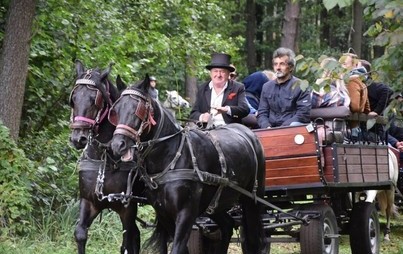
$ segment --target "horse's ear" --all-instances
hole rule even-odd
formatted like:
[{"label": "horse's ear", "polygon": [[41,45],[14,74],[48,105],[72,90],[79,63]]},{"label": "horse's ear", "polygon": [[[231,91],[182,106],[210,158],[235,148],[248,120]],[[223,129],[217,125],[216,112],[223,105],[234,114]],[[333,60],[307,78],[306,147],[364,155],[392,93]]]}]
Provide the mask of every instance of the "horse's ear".
[{"label": "horse's ear", "polygon": [[84,72],[84,70],[85,72],[84,67],[81,61],[77,59],[76,61],[75,59],[75,63],[76,71],[77,75],[78,75]]},{"label": "horse's ear", "polygon": [[107,68],[103,71],[101,75],[101,79],[103,79],[108,76],[112,68],[112,67],[114,64],[112,61]]},{"label": "horse's ear", "polygon": [[143,89],[144,91],[148,91],[148,90],[150,87],[150,78],[148,74],[146,74],[144,79],[139,88]]},{"label": "horse's ear", "polygon": [[117,87],[119,91],[122,91],[127,88],[127,86],[121,78],[120,75],[117,75],[116,81]]}]

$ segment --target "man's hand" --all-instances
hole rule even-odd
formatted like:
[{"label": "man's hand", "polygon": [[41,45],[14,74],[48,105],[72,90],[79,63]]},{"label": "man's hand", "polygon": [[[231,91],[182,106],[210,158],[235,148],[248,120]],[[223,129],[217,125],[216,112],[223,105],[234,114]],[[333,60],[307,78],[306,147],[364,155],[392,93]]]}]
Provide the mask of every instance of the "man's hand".
[{"label": "man's hand", "polygon": [[200,119],[201,122],[203,122],[207,123],[209,120],[211,116],[210,113],[205,113],[201,114],[199,119]]},{"label": "man's hand", "polygon": [[403,152],[403,141],[399,141],[398,143],[397,141],[395,145],[397,149],[401,152]]},{"label": "man's hand", "polygon": [[227,113],[229,109],[229,106],[220,107],[222,106],[214,108],[218,111],[217,112],[222,114],[223,113]]}]

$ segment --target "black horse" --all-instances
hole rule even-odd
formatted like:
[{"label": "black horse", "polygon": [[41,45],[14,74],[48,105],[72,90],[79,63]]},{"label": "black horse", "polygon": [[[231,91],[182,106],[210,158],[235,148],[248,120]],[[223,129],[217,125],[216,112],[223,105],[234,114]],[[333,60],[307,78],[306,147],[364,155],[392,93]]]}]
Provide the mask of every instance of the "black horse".
[{"label": "black horse", "polygon": [[130,170],[135,169],[135,162],[124,163],[114,156],[108,147],[114,131],[116,127],[109,123],[107,116],[112,104],[120,97],[120,92],[126,88],[117,76],[118,89],[107,79],[111,66],[103,71],[97,68],[86,70],[80,61],[76,61],[76,68],[77,76],[74,87],[70,96],[70,102],[72,109],[70,129],[72,129],[70,140],[74,147],[78,149],[85,149],[78,165],[79,171],[79,179],[80,201],[79,220],[75,230],[75,237],[78,248],[78,253],[84,254],[88,235],[88,229],[94,220],[103,209],[111,209],[119,214],[123,229],[123,240],[120,253],[139,254],[140,246],[140,233],[135,221],[137,214],[137,200],[132,200],[144,190],[142,183],[133,183],[137,180]]},{"label": "black horse", "polygon": [[110,121],[117,125],[111,144],[112,150],[123,159],[129,160],[136,154],[139,172],[146,185],[145,196],[156,211],[157,219],[157,226],[151,242],[153,247],[160,253],[168,253],[167,241],[172,239],[172,253],[188,253],[187,244],[196,218],[206,212],[220,227],[221,239],[203,251],[205,253],[227,253],[234,226],[234,219],[226,212],[236,204],[240,204],[243,212],[242,225],[243,238],[242,246],[244,253],[265,253],[265,247],[260,209],[260,204],[251,198],[240,193],[245,191],[252,197],[257,196],[262,197],[264,193],[265,162],[262,146],[253,132],[248,128],[239,124],[232,124],[215,129],[205,131],[195,128],[181,127],[176,123],[171,114],[149,95],[149,79],[148,74],[144,80],[124,91],[118,101],[114,103],[109,116]]}]

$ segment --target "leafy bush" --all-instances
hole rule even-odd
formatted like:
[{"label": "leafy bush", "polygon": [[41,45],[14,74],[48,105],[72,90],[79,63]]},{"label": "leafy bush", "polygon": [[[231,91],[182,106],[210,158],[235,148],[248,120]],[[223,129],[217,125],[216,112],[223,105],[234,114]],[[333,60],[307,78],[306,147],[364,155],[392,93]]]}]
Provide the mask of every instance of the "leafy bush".
[{"label": "leafy bush", "polygon": [[67,203],[76,198],[78,194],[78,175],[76,171],[76,162],[80,153],[70,146],[68,142],[70,133],[66,122],[60,124],[59,133],[54,133],[54,128],[44,129],[43,131],[29,135],[21,141],[20,145],[24,148],[28,157],[36,163],[37,168],[35,174],[35,179],[32,192],[35,204],[38,208],[48,207],[53,210],[55,210]]},{"label": "leafy bush", "polygon": [[34,170],[34,163],[29,160],[25,155],[23,150],[18,148],[14,141],[10,137],[9,131],[0,121],[0,172],[1,176],[0,185],[0,227],[2,231],[1,234],[13,235],[25,232],[28,228],[27,227],[28,222],[27,218],[33,209],[33,205],[31,197],[32,185],[31,187]]}]

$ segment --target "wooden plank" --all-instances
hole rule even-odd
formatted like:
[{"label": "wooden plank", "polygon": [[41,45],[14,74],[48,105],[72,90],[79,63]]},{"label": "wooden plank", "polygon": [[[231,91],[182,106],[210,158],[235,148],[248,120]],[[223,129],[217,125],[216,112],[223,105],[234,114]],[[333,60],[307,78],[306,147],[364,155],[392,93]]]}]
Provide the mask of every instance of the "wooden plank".
[{"label": "wooden plank", "polygon": [[300,176],[313,175],[317,175],[319,178],[318,167],[316,166],[309,166],[311,167],[292,168],[272,169],[266,169],[266,178],[286,177],[288,176],[291,177]]},{"label": "wooden plank", "polygon": [[[294,127],[282,128],[277,128],[262,130],[258,130],[254,131],[258,137],[264,148],[264,151],[266,158],[281,157],[294,157],[300,155],[313,154],[317,154],[316,138],[314,133],[310,133],[307,131],[305,126],[298,126]],[[294,139],[296,135],[302,135],[304,138],[304,144],[296,144]]]},{"label": "wooden plank", "polygon": [[317,175],[313,175],[311,176],[303,176],[287,177],[267,178],[266,177],[265,185],[269,187],[272,186],[291,185],[297,184],[314,183],[322,183]]},{"label": "wooden plank", "polygon": [[[315,156],[306,156],[306,157],[286,158],[277,159],[269,160],[271,159],[266,160],[266,169],[273,169],[292,168],[298,168],[296,169],[306,166],[316,166],[317,168],[318,164],[317,157]],[[318,171],[318,167],[317,170],[315,171]]]},{"label": "wooden plank", "polygon": [[[337,178],[339,183],[359,183],[372,182],[385,181],[389,180],[389,170],[387,148],[382,147],[351,145],[352,146],[344,145],[335,146],[333,147],[324,147],[324,158],[325,160],[324,175],[327,182],[334,182]],[[334,155],[334,151],[336,151],[337,161],[335,161]],[[334,169],[335,165],[339,168]]]},{"label": "wooden plank", "polygon": [[376,173],[388,173],[389,171],[388,165],[370,165],[362,166],[358,164],[348,164],[346,168],[346,165],[339,165],[339,174],[357,174]]},{"label": "wooden plank", "polygon": [[349,174],[348,176],[345,174],[340,174],[339,177],[339,182],[342,183],[364,182],[369,182],[388,181],[389,179],[389,174],[383,173],[381,174],[363,174],[365,175],[359,174]]}]

